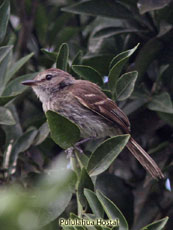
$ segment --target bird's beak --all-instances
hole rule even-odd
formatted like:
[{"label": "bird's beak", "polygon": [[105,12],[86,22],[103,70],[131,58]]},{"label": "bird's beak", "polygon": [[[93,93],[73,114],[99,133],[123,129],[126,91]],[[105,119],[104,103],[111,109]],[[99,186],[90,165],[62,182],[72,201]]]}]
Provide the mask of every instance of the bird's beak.
[{"label": "bird's beak", "polygon": [[27,80],[20,83],[24,84],[22,85],[33,86],[37,84],[37,81],[35,80]]}]

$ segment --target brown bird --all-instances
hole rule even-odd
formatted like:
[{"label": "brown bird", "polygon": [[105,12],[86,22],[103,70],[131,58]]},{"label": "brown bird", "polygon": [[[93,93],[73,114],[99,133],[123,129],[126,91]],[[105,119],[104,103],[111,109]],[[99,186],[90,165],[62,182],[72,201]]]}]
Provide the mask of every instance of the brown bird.
[{"label": "brown bird", "polygon": [[[124,113],[116,104],[115,102],[110,99],[101,91],[100,87],[95,84],[85,80],[77,80],[68,73],[59,69],[51,68],[40,73],[32,80],[28,80],[21,83],[25,85],[31,86],[36,94],[39,98],[42,103],[44,112],[51,110],[57,112],[62,115],[66,117],[74,122],[79,126],[81,133],[81,138],[87,138],[89,137],[94,138],[98,138],[110,136],[114,136],[120,134],[130,134],[130,123],[127,116]],[[127,147],[134,156],[149,173],[155,178],[163,178],[164,176],[158,166],[155,162],[139,144],[131,137],[127,143]]]}]

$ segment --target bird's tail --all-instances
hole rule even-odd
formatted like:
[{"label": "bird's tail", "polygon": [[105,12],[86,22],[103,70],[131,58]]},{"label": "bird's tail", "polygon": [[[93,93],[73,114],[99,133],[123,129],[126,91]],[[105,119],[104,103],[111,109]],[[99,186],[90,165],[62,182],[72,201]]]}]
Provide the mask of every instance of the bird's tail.
[{"label": "bird's tail", "polygon": [[134,156],[141,164],[151,175],[154,178],[160,178],[160,179],[164,178],[164,176],[160,169],[156,163],[148,154],[133,138],[130,138],[129,142],[127,143],[127,147],[129,150]]}]

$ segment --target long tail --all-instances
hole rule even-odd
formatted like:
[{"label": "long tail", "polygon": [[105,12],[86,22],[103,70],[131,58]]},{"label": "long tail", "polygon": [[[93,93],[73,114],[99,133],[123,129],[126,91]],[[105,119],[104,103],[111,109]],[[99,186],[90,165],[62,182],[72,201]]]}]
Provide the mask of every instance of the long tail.
[{"label": "long tail", "polygon": [[161,179],[165,177],[164,176],[160,169],[156,163],[148,154],[133,138],[130,138],[129,142],[127,143],[127,147],[129,150],[134,156],[141,164],[151,175],[154,179],[159,178]]}]

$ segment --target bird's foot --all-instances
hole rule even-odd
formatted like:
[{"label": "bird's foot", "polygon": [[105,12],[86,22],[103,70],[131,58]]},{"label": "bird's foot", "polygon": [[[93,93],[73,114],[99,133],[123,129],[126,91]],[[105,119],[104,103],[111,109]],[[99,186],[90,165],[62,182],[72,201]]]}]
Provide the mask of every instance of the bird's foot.
[{"label": "bird's foot", "polygon": [[67,154],[67,159],[71,157],[74,157],[74,152],[77,151],[82,154],[83,152],[83,151],[80,146],[81,145],[92,139],[93,138],[87,138],[85,139],[84,139],[76,143],[74,146],[67,149],[65,151]]}]

